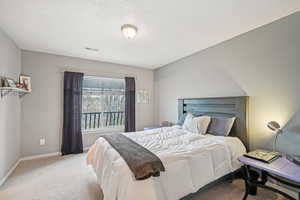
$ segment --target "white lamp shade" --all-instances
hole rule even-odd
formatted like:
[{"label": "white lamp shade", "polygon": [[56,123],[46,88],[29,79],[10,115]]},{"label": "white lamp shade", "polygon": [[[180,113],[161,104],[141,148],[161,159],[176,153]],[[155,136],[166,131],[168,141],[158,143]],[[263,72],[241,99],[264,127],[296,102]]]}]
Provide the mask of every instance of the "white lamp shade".
[{"label": "white lamp shade", "polygon": [[280,130],[280,126],[276,121],[272,121],[268,123],[267,126],[269,129],[276,132]]}]

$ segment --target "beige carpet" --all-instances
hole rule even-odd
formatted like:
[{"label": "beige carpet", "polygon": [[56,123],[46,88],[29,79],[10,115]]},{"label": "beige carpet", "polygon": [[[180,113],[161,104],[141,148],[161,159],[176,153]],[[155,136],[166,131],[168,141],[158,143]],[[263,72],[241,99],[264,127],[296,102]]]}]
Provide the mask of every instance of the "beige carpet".
[{"label": "beige carpet", "polygon": [[[0,189],[0,199],[3,200],[102,200],[102,195],[101,190],[96,183],[96,178],[93,172],[85,163],[86,154],[79,155],[75,155],[62,157],[58,156],[35,160],[21,162],[14,173]],[[241,180],[237,180],[232,183],[226,183],[220,184],[199,194],[192,198],[194,200],[241,200],[244,192],[244,185]],[[253,196],[249,196],[248,200],[281,200],[282,198],[270,192],[263,190],[259,190],[259,195],[254,197]]]}]

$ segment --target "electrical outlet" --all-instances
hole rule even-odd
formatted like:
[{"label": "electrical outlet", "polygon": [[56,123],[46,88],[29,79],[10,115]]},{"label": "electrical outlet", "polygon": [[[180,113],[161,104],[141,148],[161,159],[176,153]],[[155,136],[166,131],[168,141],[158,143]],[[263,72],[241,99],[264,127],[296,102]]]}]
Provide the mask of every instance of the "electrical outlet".
[{"label": "electrical outlet", "polygon": [[46,139],[45,138],[41,138],[40,140],[40,144],[41,146],[46,144]]}]

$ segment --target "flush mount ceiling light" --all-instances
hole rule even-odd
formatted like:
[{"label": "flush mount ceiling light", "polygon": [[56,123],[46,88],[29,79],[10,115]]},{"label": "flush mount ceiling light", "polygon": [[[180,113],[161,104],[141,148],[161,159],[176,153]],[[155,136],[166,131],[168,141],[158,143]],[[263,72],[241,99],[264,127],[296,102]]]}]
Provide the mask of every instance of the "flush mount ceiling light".
[{"label": "flush mount ceiling light", "polygon": [[133,39],[136,35],[138,30],[136,26],[129,24],[124,24],[123,26],[122,24],[121,30],[124,36],[128,39]]}]

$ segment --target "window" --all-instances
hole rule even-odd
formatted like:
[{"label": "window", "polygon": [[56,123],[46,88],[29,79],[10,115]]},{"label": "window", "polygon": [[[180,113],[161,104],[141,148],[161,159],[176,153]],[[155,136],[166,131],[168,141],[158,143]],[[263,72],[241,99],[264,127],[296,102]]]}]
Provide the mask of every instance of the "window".
[{"label": "window", "polygon": [[123,79],[105,78],[99,77],[85,76],[83,82],[82,108],[82,113],[81,118],[83,131],[98,130],[105,129],[124,130],[124,120],[125,98],[125,83]]}]

